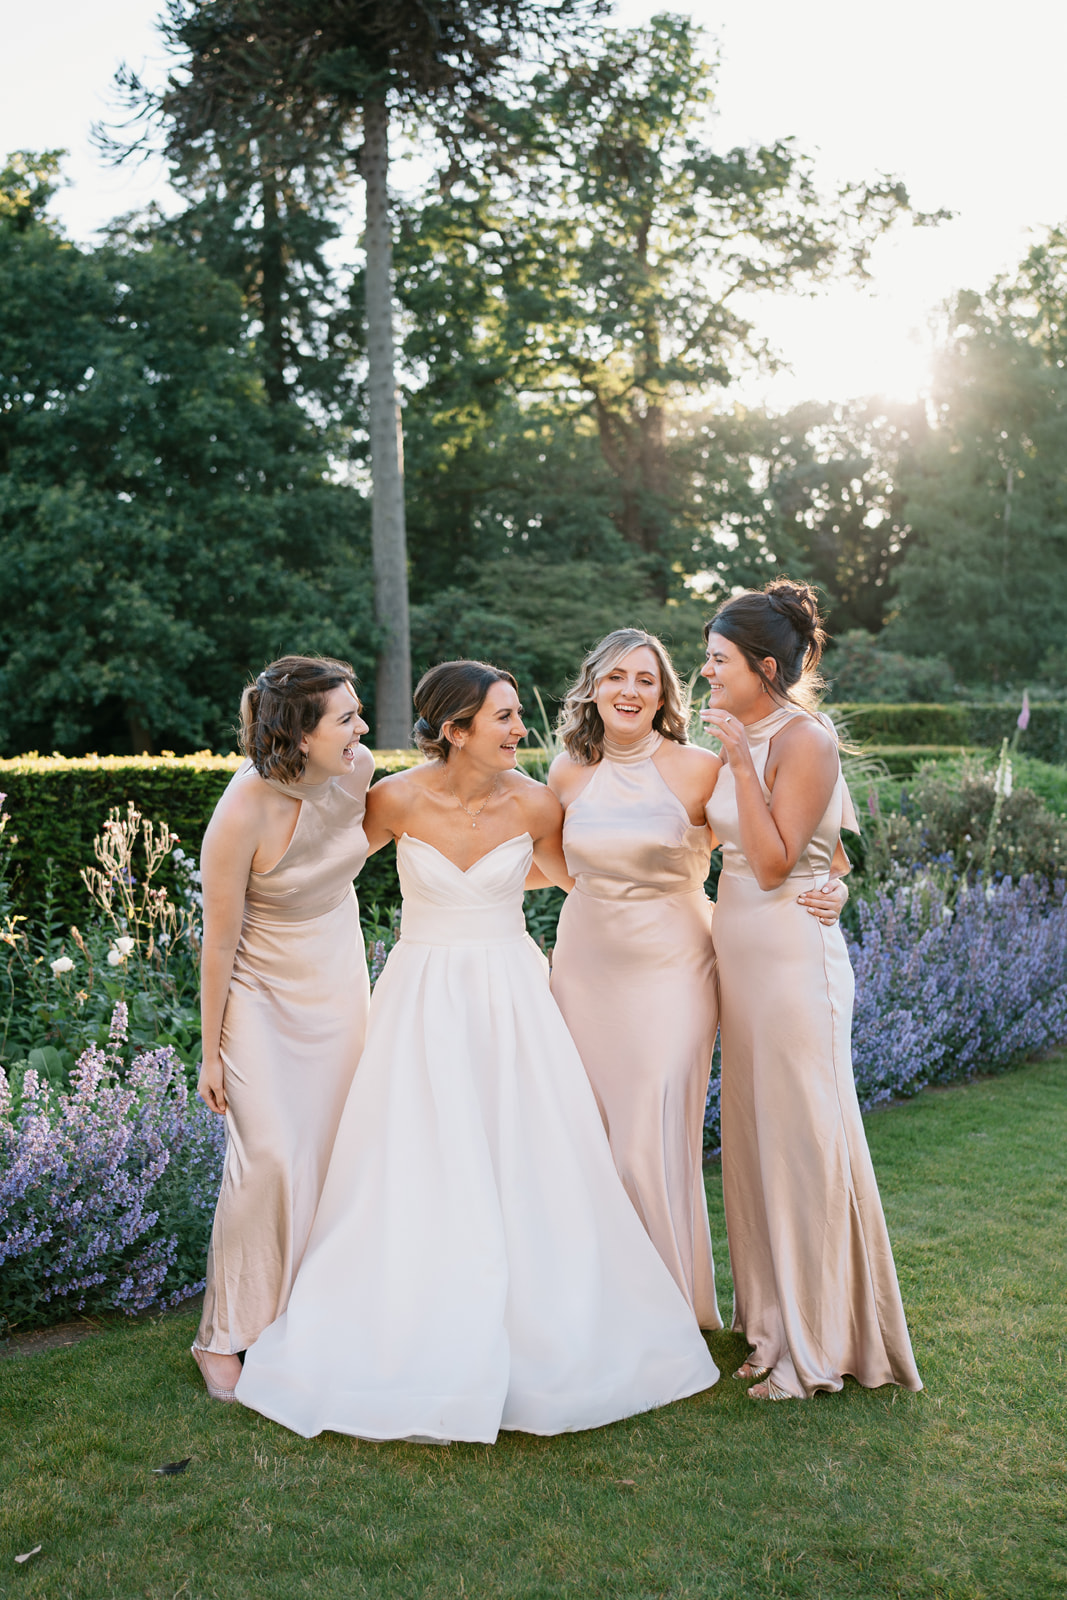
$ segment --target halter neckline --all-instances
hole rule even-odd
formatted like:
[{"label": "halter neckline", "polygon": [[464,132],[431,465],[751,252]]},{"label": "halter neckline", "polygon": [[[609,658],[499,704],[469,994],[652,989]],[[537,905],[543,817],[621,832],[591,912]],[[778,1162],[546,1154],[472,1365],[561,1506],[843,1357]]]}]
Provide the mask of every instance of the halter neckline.
[{"label": "halter neckline", "polygon": [[650,759],[658,749],[663,741],[662,735],[653,728],[645,737],[634,743],[623,743],[612,738],[605,729],[602,745],[602,751],[604,758],[614,763],[635,765]]},{"label": "halter neckline", "polygon": [[795,716],[803,713],[803,708],[794,706],[776,706],[775,709],[759,720],[745,725],[745,733],[750,743],[755,735],[757,740],[765,737],[770,737]]},{"label": "halter neckline", "polygon": [[336,782],[332,776],[317,784],[308,784],[301,782],[292,785],[271,777],[263,779],[269,786],[293,799],[314,801],[323,798]]}]

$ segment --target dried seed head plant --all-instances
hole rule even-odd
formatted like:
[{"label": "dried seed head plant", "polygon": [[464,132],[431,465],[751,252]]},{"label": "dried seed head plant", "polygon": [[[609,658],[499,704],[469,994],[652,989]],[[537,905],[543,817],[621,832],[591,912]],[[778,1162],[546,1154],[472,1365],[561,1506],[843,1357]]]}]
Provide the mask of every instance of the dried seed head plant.
[{"label": "dried seed head plant", "polygon": [[[116,966],[133,954],[139,962],[154,962],[165,971],[169,951],[178,939],[187,939],[195,951],[199,945],[190,912],[172,902],[165,888],[152,882],[161,864],[180,842],[165,822],[157,823],[141,814],[130,801],[124,818],[119,807],[112,808],[100,834],[94,838],[94,852],[100,865],[82,870],[81,877],[105,924],[110,923],[117,933],[111,954],[117,956]],[[136,871],[138,847],[144,855],[139,877]]]}]

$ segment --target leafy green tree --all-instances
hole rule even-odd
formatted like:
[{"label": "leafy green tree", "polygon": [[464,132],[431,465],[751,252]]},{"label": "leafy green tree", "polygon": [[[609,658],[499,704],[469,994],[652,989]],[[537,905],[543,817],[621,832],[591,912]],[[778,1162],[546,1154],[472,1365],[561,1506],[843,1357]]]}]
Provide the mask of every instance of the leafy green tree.
[{"label": "leafy green tree", "polygon": [[888,628],[888,642],[907,653],[942,652],[964,682],[1016,682],[1043,676],[1067,632],[1067,232],[1054,228],[1045,240],[1033,247],[1014,276],[998,279],[985,294],[963,293],[952,306],[935,388],[935,425],[902,482],[910,531],[895,581],[898,609]]},{"label": "leafy green tree", "polygon": [[[376,614],[383,635],[377,675],[377,742],[388,746],[406,742],[410,710],[410,665],[406,538],[392,310],[392,236],[388,190],[390,115],[397,107],[439,108],[438,123],[469,133],[485,88],[532,38],[557,36],[575,13],[597,9],[602,0],[558,0],[554,6],[531,0],[339,0],[325,7],[316,0],[169,0],[165,33],[182,64],[160,96],[152,94],[130,73],[124,82],[132,104],[165,122],[168,151],[186,171],[250,165],[240,152],[255,150],[264,242],[274,241],[264,259],[263,284],[273,272],[272,303],[280,305],[284,276],[283,231],[278,203],[286,171],[299,166],[309,186],[343,180],[355,162],[364,181],[366,205],[364,303],[366,315],[367,405],[373,485],[372,518]],[[281,310],[263,330],[275,336],[274,373],[284,368]],[[358,125],[363,141],[354,152],[353,130]]]},{"label": "leafy green tree", "polygon": [[733,454],[744,453],[744,433],[767,520],[763,536],[793,570],[820,586],[826,599],[829,628],[835,635],[862,629],[873,635],[881,631],[893,602],[891,576],[903,557],[908,533],[901,482],[928,432],[924,407],[871,398],[833,405],[808,403],[780,416],[749,412]]},{"label": "leafy green tree", "polygon": [[[827,201],[816,192],[809,163],[788,142],[719,154],[708,140],[715,68],[703,52],[701,31],[687,18],[660,15],[644,29],[608,32],[592,51],[557,57],[495,115],[509,142],[507,167],[475,184],[465,174],[443,174],[441,195],[407,211],[398,242],[399,295],[412,323],[404,349],[421,381],[408,406],[409,434],[426,406],[425,436],[441,441],[458,470],[493,470],[478,446],[479,416],[498,423],[502,385],[537,431],[544,420],[569,418],[572,436],[595,440],[601,462],[596,499],[661,600],[678,591],[686,576],[703,570],[717,589],[732,580],[735,567],[758,572],[768,567],[765,543],[732,557],[717,516],[743,487],[743,468],[732,452],[733,420],[720,447],[713,423],[694,427],[690,407],[759,356],[762,342],[740,307],[745,290],[806,287],[838,271],[863,272],[869,243],[909,206],[904,188],[888,181],[851,187]],[[450,512],[453,522],[469,502],[461,495]]]},{"label": "leafy green tree", "polygon": [[[352,538],[352,494],[327,478],[327,441],[296,406],[270,406],[250,345],[237,289],[174,248],[79,250],[40,215],[56,164],[23,158],[6,169],[0,205],[0,568],[0,747],[10,754],[29,747],[66,750],[230,747],[236,702],[248,672],[283,649],[320,649],[353,656],[364,672],[374,660],[376,641],[365,595],[370,574],[366,537]],[[26,188],[37,196],[27,216]]]}]

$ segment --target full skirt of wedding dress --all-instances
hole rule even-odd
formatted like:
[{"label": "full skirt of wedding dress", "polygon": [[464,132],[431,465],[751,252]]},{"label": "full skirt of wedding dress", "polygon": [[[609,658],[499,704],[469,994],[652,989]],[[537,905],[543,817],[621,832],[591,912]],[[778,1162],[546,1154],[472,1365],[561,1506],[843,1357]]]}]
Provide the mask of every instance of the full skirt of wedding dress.
[{"label": "full skirt of wedding dress", "polygon": [[306,1437],[327,1429],[369,1438],[494,1441],[500,1428],[546,1434],[595,1427],[705,1389],[719,1376],[687,1303],[651,1244],[617,1176],[592,1090],[550,991],[545,960],[515,918],[530,849],[511,839],[464,874],[422,841],[403,839],[400,858],[406,896],[404,932],[374,992],[367,1044],[343,1114],[316,1222],[287,1310],[248,1352],[237,1398]]}]

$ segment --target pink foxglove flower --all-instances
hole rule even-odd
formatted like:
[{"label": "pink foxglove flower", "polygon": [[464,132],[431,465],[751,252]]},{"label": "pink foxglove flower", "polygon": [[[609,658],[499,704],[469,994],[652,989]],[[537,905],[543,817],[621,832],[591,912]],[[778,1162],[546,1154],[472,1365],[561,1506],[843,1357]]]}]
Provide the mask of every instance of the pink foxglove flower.
[{"label": "pink foxglove flower", "polygon": [[1026,731],[1030,720],[1030,706],[1028,696],[1028,691],[1024,690],[1021,710],[1017,719],[1017,726],[1020,731]]}]

